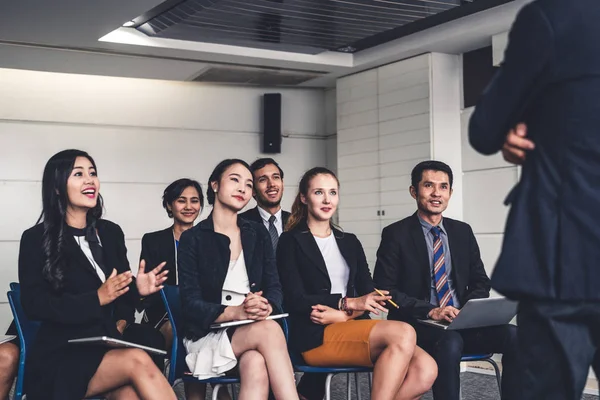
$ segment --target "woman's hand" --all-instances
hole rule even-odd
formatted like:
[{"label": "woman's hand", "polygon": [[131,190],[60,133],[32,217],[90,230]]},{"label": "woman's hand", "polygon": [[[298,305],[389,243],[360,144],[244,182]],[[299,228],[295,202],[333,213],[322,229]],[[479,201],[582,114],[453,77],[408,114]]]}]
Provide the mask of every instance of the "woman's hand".
[{"label": "woman's hand", "polygon": [[273,310],[271,306],[266,298],[262,297],[263,291],[253,293],[249,293],[246,297],[243,303],[244,311],[248,316],[249,319],[259,320],[263,320],[271,314]]},{"label": "woman's hand", "polygon": [[136,285],[140,296],[144,297],[157,292],[163,288],[163,284],[167,278],[168,270],[162,271],[161,273],[162,268],[167,264],[163,262],[149,272],[145,273],[145,260],[141,260],[140,263],[138,273],[136,279]]},{"label": "woman's hand", "polygon": [[366,295],[356,298],[347,298],[347,304],[348,308],[352,311],[367,311],[379,316],[379,310],[386,313],[389,311],[384,307],[386,301],[391,299],[391,296],[388,296],[389,292],[384,290],[380,291],[385,295],[383,296],[374,291]]},{"label": "woman's hand", "polygon": [[332,308],[327,306],[319,304],[312,306],[312,311],[310,315],[311,321],[316,324],[323,325],[328,325],[334,323],[341,322],[345,322],[351,319],[355,318],[364,312],[353,312],[353,316],[348,316],[345,312],[338,310]]},{"label": "woman's hand", "polygon": [[127,271],[118,275],[116,269],[113,269],[111,274],[97,291],[100,305],[103,306],[111,303],[129,290],[129,285],[132,281],[132,275],[131,271]]}]

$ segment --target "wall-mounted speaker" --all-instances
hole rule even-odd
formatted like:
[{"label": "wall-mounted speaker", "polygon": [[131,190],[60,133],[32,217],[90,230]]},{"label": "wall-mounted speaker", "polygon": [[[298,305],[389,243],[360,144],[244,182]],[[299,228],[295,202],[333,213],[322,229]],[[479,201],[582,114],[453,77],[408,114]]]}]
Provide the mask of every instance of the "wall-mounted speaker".
[{"label": "wall-mounted speaker", "polygon": [[281,93],[269,93],[263,95],[263,153],[281,153]]}]

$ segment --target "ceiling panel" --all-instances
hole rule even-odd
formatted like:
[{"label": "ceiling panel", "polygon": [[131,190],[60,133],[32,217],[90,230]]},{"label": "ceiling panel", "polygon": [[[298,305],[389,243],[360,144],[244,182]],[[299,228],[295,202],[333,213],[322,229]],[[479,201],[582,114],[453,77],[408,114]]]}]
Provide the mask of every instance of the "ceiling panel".
[{"label": "ceiling panel", "polygon": [[[150,36],[164,38],[242,46],[311,54],[316,54],[326,51],[336,51],[352,53],[393,39],[394,31],[433,19],[442,22],[510,1],[506,0],[290,0],[168,0],[156,9],[135,20],[137,29]],[[399,32],[405,35],[408,30]]]}]

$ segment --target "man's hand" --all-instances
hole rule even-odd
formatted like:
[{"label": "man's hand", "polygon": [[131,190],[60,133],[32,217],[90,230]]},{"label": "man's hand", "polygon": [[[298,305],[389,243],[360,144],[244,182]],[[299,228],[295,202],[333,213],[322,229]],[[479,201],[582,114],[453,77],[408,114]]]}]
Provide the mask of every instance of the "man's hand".
[{"label": "man's hand", "polygon": [[446,320],[444,321],[452,322],[455,317],[459,314],[460,310],[452,306],[447,306],[443,307],[440,307],[432,309],[427,316],[430,318],[437,321],[441,321]]},{"label": "man's hand", "polygon": [[520,165],[524,163],[526,158],[527,152],[532,150],[535,148],[535,144],[531,140],[526,138],[527,134],[527,127],[524,123],[520,123],[515,128],[510,130],[506,137],[506,139],[502,149],[503,158],[508,162],[513,164]]},{"label": "man's hand", "polygon": [[348,316],[345,312],[338,310],[332,308],[327,306],[319,304],[312,306],[312,311],[310,315],[311,321],[316,324],[327,325],[338,322],[345,322],[365,312],[353,312],[353,316]]}]

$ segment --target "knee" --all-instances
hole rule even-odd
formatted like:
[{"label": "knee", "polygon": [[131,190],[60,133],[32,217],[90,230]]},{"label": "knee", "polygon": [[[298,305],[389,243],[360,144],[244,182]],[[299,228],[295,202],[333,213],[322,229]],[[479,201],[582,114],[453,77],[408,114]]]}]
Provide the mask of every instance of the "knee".
[{"label": "knee", "polygon": [[285,340],[282,329],[276,321],[270,320],[264,320],[257,324],[260,329],[259,334],[261,338],[271,345],[275,344],[282,340],[285,342]]},{"label": "knee", "polygon": [[131,364],[131,370],[133,374],[139,373],[143,371],[146,371],[151,374],[155,372],[159,372],[150,356],[144,351],[139,349],[127,349],[126,354],[124,358]]},{"label": "knee", "polygon": [[11,343],[6,343],[0,346],[0,371],[10,371],[10,376],[14,375],[18,365],[19,357],[19,348],[15,344]]},{"label": "knee", "polygon": [[430,389],[437,378],[438,370],[437,364],[433,358],[423,351],[414,359],[413,368],[413,373],[417,376],[417,381],[421,385],[420,390],[421,393],[424,393]]},{"label": "knee", "polygon": [[401,322],[394,322],[388,327],[387,342],[387,347],[393,347],[398,349],[404,352],[413,353],[416,346],[416,333],[413,327],[408,324]]},{"label": "knee", "polygon": [[462,357],[464,344],[461,336],[459,333],[452,331],[446,331],[443,338],[436,343],[434,352],[436,356],[436,360],[439,362],[444,360],[453,363],[459,363]]},{"label": "knee", "polygon": [[241,375],[250,381],[253,385],[257,385],[263,387],[268,387],[269,383],[268,374],[264,357],[258,351],[246,351],[241,357],[239,367]]}]

